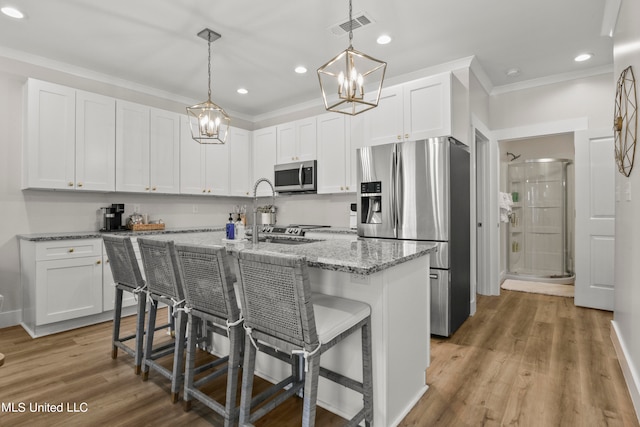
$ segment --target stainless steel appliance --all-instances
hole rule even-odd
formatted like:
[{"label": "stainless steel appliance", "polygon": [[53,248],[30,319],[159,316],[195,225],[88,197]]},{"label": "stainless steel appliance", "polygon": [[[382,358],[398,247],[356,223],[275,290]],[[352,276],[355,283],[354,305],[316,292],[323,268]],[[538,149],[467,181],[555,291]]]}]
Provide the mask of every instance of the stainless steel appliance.
[{"label": "stainless steel appliance", "polygon": [[429,276],[431,281],[431,331],[433,335],[449,336],[469,317],[470,303],[470,155],[467,147],[449,136],[424,140],[365,147],[357,150],[358,196],[358,235],[364,237],[430,241],[438,244],[438,251],[432,254]]},{"label": "stainless steel appliance", "polygon": [[282,193],[294,193],[298,192],[313,193],[317,192],[317,169],[315,160],[274,165],[275,191]]}]

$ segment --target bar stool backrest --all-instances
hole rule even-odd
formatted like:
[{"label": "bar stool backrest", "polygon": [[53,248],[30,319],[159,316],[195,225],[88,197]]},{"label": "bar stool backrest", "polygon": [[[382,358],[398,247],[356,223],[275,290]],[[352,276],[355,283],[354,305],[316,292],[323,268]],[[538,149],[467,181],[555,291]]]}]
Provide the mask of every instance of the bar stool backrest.
[{"label": "bar stool backrest", "polygon": [[143,238],[138,238],[143,267],[145,272],[148,290],[153,294],[170,298],[176,299],[180,301],[184,299],[183,288],[177,273],[177,260],[175,255],[174,244],[172,241],[165,241]]},{"label": "bar stool backrest", "polygon": [[305,258],[291,255],[277,254],[267,254],[250,250],[241,250],[238,255],[238,259],[243,299],[242,305],[245,327],[251,328],[252,337],[263,341],[274,347],[287,351],[298,349],[312,350],[317,347],[318,342],[309,281]]},{"label": "bar stool backrest", "polygon": [[178,263],[178,269],[183,286],[186,303],[188,307],[210,314],[233,323],[239,319],[240,313],[234,289],[234,278],[229,265],[226,249],[221,246],[207,246],[175,245]]},{"label": "bar stool backrest", "polygon": [[135,254],[131,239],[127,237],[104,235],[103,239],[114,281],[119,284],[125,285],[134,288],[141,288],[145,285]]}]

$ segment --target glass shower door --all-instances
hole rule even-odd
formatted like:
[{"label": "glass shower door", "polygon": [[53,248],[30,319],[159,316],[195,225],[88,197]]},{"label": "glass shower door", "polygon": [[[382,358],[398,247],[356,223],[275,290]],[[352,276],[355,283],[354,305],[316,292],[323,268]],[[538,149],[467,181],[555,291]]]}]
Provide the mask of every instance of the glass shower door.
[{"label": "glass shower door", "polygon": [[568,266],[567,223],[567,177],[566,168],[570,161],[562,160],[542,159],[509,166],[510,187],[514,201],[509,232],[510,241],[509,264],[510,273],[522,275],[555,278],[571,276]]}]

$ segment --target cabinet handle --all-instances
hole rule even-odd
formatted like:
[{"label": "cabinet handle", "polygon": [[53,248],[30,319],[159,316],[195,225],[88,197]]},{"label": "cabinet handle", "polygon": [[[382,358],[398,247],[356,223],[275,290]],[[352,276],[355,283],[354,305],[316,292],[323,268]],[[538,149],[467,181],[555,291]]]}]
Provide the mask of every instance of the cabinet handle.
[{"label": "cabinet handle", "polygon": [[345,189],[341,186],[340,189],[342,191]]},{"label": "cabinet handle", "polygon": [[347,186],[345,187],[347,191],[349,190],[349,186]]},{"label": "cabinet handle", "polygon": [[152,191],[156,191],[156,187],[154,187],[153,186]]},{"label": "cabinet handle", "polygon": [[145,187],[145,191],[149,191],[150,188],[149,187]]},{"label": "cabinet handle", "polygon": [[78,184],[78,187],[82,187],[83,185],[80,181]]},{"label": "cabinet handle", "polygon": [[203,188],[202,193],[206,193],[206,189],[204,189]]},{"label": "cabinet handle", "polygon": [[98,265],[102,264],[101,263],[101,261],[99,260],[95,263]]},{"label": "cabinet handle", "polygon": [[400,140],[402,139],[401,135],[397,135],[397,139]]},{"label": "cabinet handle", "polygon": [[405,134],[405,138],[408,139],[409,138],[409,134],[407,134],[409,133]]},{"label": "cabinet handle", "polygon": [[105,263],[108,264],[109,262],[108,258],[106,261],[105,259]]},{"label": "cabinet handle", "polygon": [[207,192],[207,193],[211,193],[211,189],[210,188]]},{"label": "cabinet handle", "polygon": [[68,252],[71,253],[75,252],[74,251],[74,248],[69,248]]},{"label": "cabinet handle", "polygon": [[68,182],[68,186],[71,187],[75,186],[74,185],[74,183],[72,182]]}]

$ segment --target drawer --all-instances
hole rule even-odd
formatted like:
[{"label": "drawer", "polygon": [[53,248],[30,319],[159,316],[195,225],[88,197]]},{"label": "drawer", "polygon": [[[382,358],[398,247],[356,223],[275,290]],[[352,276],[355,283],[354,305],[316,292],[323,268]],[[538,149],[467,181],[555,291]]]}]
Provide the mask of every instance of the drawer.
[{"label": "drawer", "polygon": [[78,239],[76,240],[65,240],[41,242],[36,243],[36,261],[46,260],[67,259],[91,256],[102,256],[102,239]]}]

